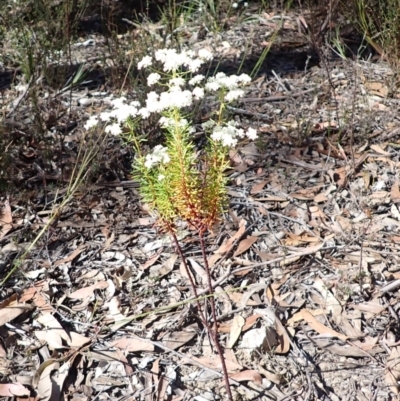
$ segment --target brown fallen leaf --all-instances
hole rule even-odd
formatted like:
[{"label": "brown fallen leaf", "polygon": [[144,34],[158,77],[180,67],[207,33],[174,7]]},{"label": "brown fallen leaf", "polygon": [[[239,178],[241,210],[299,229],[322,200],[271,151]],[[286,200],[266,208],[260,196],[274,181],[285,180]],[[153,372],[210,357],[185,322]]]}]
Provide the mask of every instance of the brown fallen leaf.
[{"label": "brown fallen leaf", "polygon": [[258,237],[254,236],[248,236],[248,237],[241,241],[240,242],[235,252],[234,251],[234,256],[238,256],[248,250],[258,239]]},{"label": "brown fallen leaf", "polygon": [[371,144],[370,147],[373,150],[377,153],[382,155],[385,156],[390,156],[390,152],[385,151],[383,148],[383,146],[381,146],[378,144]]},{"label": "brown fallen leaf", "polygon": [[246,220],[242,219],[239,224],[239,230],[230,238],[227,241],[221,245],[217,251],[218,254],[224,254],[228,252],[232,249],[233,245],[236,241],[242,237],[246,230]]},{"label": "brown fallen leaf", "polygon": [[284,327],[280,324],[276,324],[275,326],[277,335],[278,337],[278,344],[275,349],[275,352],[279,354],[285,354],[289,352],[290,348],[290,339],[288,334]]},{"label": "brown fallen leaf", "polygon": [[391,391],[395,394],[399,394],[399,386],[398,382],[400,379],[400,347],[398,346],[392,348],[389,358],[387,359],[386,368],[385,379],[386,383],[390,386]]},{"label": "brown fallen leaf", "polygon": [[69,255],[62,259],[55,262],[54,263],[54,267],[56,267],[62,264],[71,262],[72,261],[82,252],[86,249],[86,246],[84,245],[80,245],[72,252]]},{"label": "brown fallen leaf", "polygon": [[150,352],[154,351],[154,346],[152,343],[144,341],[138,337],[134,336],[130,337],[124,337],[114,341],[109,344],[113,347],[115,347],[127,352],[150,351]]},{"label": "brown fallen leaf", "polygon": [[255,184],[251,189],[250,192],[251,195],[254,195],[260,192],[268,182],[267,180],[264,180],[260,182]]},{"label": "brown fallen leaf", "polygon": [[30,392],[26,387],[19,383],[2,383],[4,384],[0,384],[0,396],[5,397],[25,396],[29,396]]},{"label": "brown fallen leaf", "polygon": [[75,291],[68,295],[69,298],[74,299],[84,299],[90,297],[96,289],[103,289],[108,287],[109,285],[107,281],[99,281],[91,286],[85,287]]},{"label": "brown fallen leaf", "polygon": [[0,326],[11,321],[23,313],[33,308],[29,305],[23,304],[18,302],[16,293],[7,298],[7,299],[0,303]]},{"label": "brown fallen leaf", "polygon": [[4,203],[4,205],[2,211],[0,211],[0,239],[4,237],[13,227],[12,220],[12,213],[10,204],[8,199],[6,199]]},{"label": "brown fallen leaf", "polygon": [[347,338],[348,337],[324,325],[317,320],[307,309],[303,308],[300,312],[304,320],[309,324],[311,328],[320,334],[329,335],[333,337],[336,337],[346,342]]},{"label": "brown fallen leaf", "polygon": [[257,384],[262,384],[262,378],[260,374],[257,371],[253,370],[246,370],[232,375],[231,374],[230,378],[239,382],[246,381],[252,381],[256,383]]},{"label": "brown fallen leaf", "polygon": [[399,181],[395,181],[393,185],[392,186],[390,195],[391,197],[392,202],[396,203],[400,203],[400,194],[399,185]]},{"label": "brown fallen leaf", "polygon": [[161,248],[152,256],[141,266],[139,267],[141,270],[145,270],[147,269],[156,263],[156,262],[160,257],[162,253],[162,248]]},{"label": "brown fallen leaf", "polygon": [[[181,362],[184,364],[192,364],[192,361],[195,361],[211,369],[216,369],[221,370],[222,368],[220,358],[210,357],[197,357],[189,355],[188,356],[188,357]],[[228,373],[235,373],[243,369],[243,367],[239,364],[229,360],[226,360],[226,366]]]},{"label": "brown fallen leaf", "polygon": [[175,350],[179,348],[188,342],[196,336],[196,332],[192,331],[183,331],[177,332],[173,331],[168,333],[162,338],[162,343],[169,348]]},{"label": "brown fallen leaf", "polygon": [[334,354],[341,356],[352,357],[357,357],[362,358],[367,357],[368,353],[360,349],[349,344],[339,344],[329,339],[313,339],[313,341],[320,349],[327,350]]},{"label": "brown fallen leaf", "polygon": [[263,317],[263,315],[259,314],[255,314],[253,315],[252,315],[247,318],[243,327],[242,330],[244,332],[248,330],[256,324],[258,320],[259,319]]},{"label": "brown fallen leaf", "polygon": [[229,337],[227,345],[228,348],[233,348],[234,345],[239,338],[242,331],[242,329],[245,323],[245,319],[240,315],[238,314],[233,318],[231,326]]}]

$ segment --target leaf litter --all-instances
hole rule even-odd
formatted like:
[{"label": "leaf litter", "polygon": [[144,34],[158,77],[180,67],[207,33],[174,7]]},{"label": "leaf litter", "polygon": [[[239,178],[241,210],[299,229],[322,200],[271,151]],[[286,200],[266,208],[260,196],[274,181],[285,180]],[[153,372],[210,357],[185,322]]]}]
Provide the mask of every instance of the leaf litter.
[{"label": "leaf litter", "polygon": [[[331,61],[329,74],[319,66],[297,70],[282,58],[267,62],[275,74],[263,74],[234,113],[245,123],[257,124],[262,137],[256,147],[244,143],[238,154],[232,154],[228,210],[219,228],[207,238],[218,307],[219,333],[234,390],[245,399],[324,399],[390,400],[399,393],[399,368],[400,208],[398,130],[396,99],[390,99],[380,77],[391,73],[385,65],[360,61]],[[198,319],[188,281],[169,239],[161,237],[152,226],[154,222],[141,205],[134,185],[127,185],[128,169],[111,186],[105,181],[87,188],[87,193],[72,202],[44,241],[32,250],[12,279],[1,289],[0,320],[0,371],[9,381],[0,385],[1,397],[39,397],[50,401],[63,397],[153,400],[173,399],[223,399],[220,361]],[[30,242],[18,233],[35,232],[45,224],[50,206],[39,202],[28,205],[18,200],[2,198],[3,206],[0,222],[0,270],[5,271]],[[202,297],[207,296],[205,275],[194,233],[187,227],[180,227],[179,237],[190,263],[191,273]],[[214,46],[234,64],[236,49],[243,47],[242,36],[233,29],[215,37],[210,33],[197,47]],[[260,30],[277,23],[267,13],[256,27]],[[344,124],[346,112],[354,106],[352,128]],[[294,16],[288,18],[286,35],[295,32]],[[35,172],[28,172],[30,183],[38,181]],[[281,79],[293,90],[283,92]],[[358,83],[353,80],[354,73],[363,78]],[[78,120],[85,111],[74,110]],[[77,90],[73,96],[84,96]]]}]

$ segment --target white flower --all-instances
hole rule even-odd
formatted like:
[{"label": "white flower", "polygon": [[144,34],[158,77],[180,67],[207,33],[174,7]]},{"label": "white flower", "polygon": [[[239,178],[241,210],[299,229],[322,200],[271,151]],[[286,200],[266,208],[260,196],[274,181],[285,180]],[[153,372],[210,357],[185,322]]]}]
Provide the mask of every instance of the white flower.
[{"label": "white flower", "polygon": [[242,75],[238,76],[238,81],[243,83],[244,84],[250,83],[251,81],[251,77],[247,74],[240,74]]},{"label": "white flower", "polygon": [[200,87],[195,87],[192,92],[193,95],[195,99],[200,99],[204,97],[204,89]]},{"label": "white flower", "polygon": [[141,105],[139,101],[133,101],[129,104],[134,107],[139,108]]},{"label": "white flower", "polygon": [[187,64],[189,71],[193,72],[197,72],[201,66],[204,62],[203,60],[199,59],[191,59]]},{"label": "white flower", "polygon": [[208,50],[203,48],[198,51],[198,56],[200,59],[207,60],[212,60],[213,58],[213,54]]},{"label": "white flower", "polygon": [[161,181],[165,179],[165,175],[161,174],[158,175],[158,180]]},{"label": "white flower", "polygon": [[228,102],[232,102],[232,101],[236,100],[244,95],[244,91],[240,89],[235,89],[237,90],[232,90],[228,92],[225,96],[225,100]]},{"label": "white flower", "polygon": [[98,120],[97,116],[91,116],[87,121],[85,125],[84,126],[85,129],[88,130],[97,125],[98,124]]},{"label": "white flower", "polygon": [[248,7],[248,3],[246,2],[244,3],[243,4],[244,7]]},{"label": "white flower", "polygon": [[232,6],[233,8],[237,8],[238,7],[238,3],[233,3]]},{"label": "white flower", "polygon": [[[159,121],[160,125],[164,128],[169,128],[177,126],[182,127],[188,127],[189,125],[189,123],[187,119],[185,119],[175,120],[175,119],[163,116],[164,117],[161,117]],[[189,130],[190,131],[192,128],[189,129]]]},{"label": "white flower", "polygon": [[138,114],[144,119],[147,119],[150,115],[150,111],[146,108],[142,108],[138,110]]},{"label": "white flower", "polygon": [[19,92],[24,92],[28,89],[28,85],[19,84],[15,86],[15,89]]},{"label": "white flower", "polygon": [[215,126],[216,123],[212,120],[209,120],[201,124],[203,130],[206,130],[204,131],[211,129]]},{"label": "white flower", "polygon": [[144,166],[149,169],[156,165],[160,163],[164,163],[165,164],[169,162],[170,158],[167,152],[167,148],[162,146],[163,145],[157,145],[153,150],[153,152],[147,155],[146,156]]},{"label": "white flower", "polygon": [[199,83],[205,78],[204,75],[199,74],[195,76],[189,80],[189,84],[193,86]]},{"label": "white flower", "polygon": [[161,78],[160,74],[156,73],[152,73],[148,76],[147,81],[148,85],[151,86],[158,82]]},{"label": "white flower", "polygon": [[100,113],[100,117],[99,115],[101,121],[105,122],[109,121],[112,117],[110,112],[104,112]]},{"label": "white flower", "polygon": [[218,90],[219,88],[220,90],[220,83],[215,80],[211,80],[209,79],[205,86],[206,90],[211,91],[213,92]]},{"label": "white flower", "polygon": [[181,77],[175,77],[177,78],[173,78],[169,81],[169,85],[172,86],[184,86],[185,84],[185,80]]},{"label": "white flower", "polygon": [[237,140],[235,137],[235,128],[231,127],[227,127],[215,126],[213,132],[211,135],[211,139],[221,142],[224,146],[228,147],[232,147],[236,146],[237,142]]},{"label": "white flower", "polygon": [[236,129],[236,136],[242,138],[245,136],[245,133],[243,129]]},{"label": "white flower", "polygon": [[188,107],[192,104],[193,98],[192,93],[187,90],[182,91],[181,87],[172,86],[169,91],[161,93],[159,102],[158,103],[158,111],[162,111],[167,109]]},{"label": "white flower", "polygon": [[149,56],[144,56],[140,62],[138,63],[137,67],[140,71],[140,69],[145,68],[151,65],[152,63],[152,58]]},{"label": "white flower", "polygon": [[165,72],[175,71],[183,65],[186,61],[186,54],[182,53],[177,53],[175,49],[160,49],[155,53],[155,57],[157,60],[162,62],[164,66],[163,69]]},{"label": "white flower", "polygon": [[126,104],[124,104],[117,108],[116,108],[110,113],[112,117],[117,118],[118,122],[122,123],[126,121],[129,117],[134,117],[136,116],[138,112],[137,108]]},{"label": "white flower", "polygon": [[149,113],[160,111],[159,108],[159,95],[155,92],[149,92],[147,96],[146,103],[146,109],[147,109]]},{"label": "white flower", "polygon": [[119,123],[114,123],[109,125],[105,128],[105,132],[116,136],[121,134],[122,132],[122,130]]},{"label": "white flower", "polygon": [[256,130],[255,129],[250,127],[250,129],[249,127],[246,133],[246,135],[249,139],[253,140],[257,139],[258,135]]},{"label": "white flower", "polygon": [[111,100],[111,104],[115,107],[114,108],[122,107],[120,106],[124,105],[127,99],[125,97],[121,97],[116,99]]}]

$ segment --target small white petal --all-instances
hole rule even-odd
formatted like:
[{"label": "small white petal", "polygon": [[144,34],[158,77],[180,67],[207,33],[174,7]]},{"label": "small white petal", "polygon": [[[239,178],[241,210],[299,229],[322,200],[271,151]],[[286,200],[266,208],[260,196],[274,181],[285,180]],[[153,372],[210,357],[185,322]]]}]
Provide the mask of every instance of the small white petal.
[{"label": "small white petal", "polygon": [[246,133],[246,135],[249,139],[253,140],[257,139],[258,135],[256,130],[255,129],[250,127],[250,129],[249,127]]},{"label": "small white petal", "polygon": [[105,128],[105,132],[116,136],[121,134],[122,132],[122,130],[119,124],[118,123],[114,123],[110,125],[109,125]]},{"label": "small white petal", "polygon": [[84,126],[85,129],[88,130],[97,125],[98,124],[98,120],[97,116],[91,116],[87,121],[85,125]]},{"label": "small white petal", "polygon": [[152,73],[148,76],[147,81],[148,85],[151,86],[158,82],[161,78],[160,74],[156,73]]},{"label": "small white petal", "polygon": [[200,99],[204,97],[204,89],[199,87],[195,87],[192,92],[193,96],[197,99]]},{"label": "small white petal", "polygon": [[152,62],[152,58],[149,56],[144,56],[140,62],[138,63],[137,68],[140,69],[145,68],[149,66],[151,66]]}]

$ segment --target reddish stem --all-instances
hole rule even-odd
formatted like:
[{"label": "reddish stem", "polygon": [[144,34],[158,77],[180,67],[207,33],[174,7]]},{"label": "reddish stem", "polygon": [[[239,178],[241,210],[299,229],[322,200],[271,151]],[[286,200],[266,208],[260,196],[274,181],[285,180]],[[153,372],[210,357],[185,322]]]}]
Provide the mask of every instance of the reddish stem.
[{"label": "reddish stem", "polygon": [[233,398],[229,382],[229,378],[226,366],[225,359],[218,337],[218,327],[216,311],[213,286],[212,283],[211,274],[209,266],[206,252],[206,248],[203,234],[205,233],[201,228],[199,231],[200,244],[206,272],[210,297],[210,303],[213,317],[214,331],[208,326],[210,334],[213,339],[214,343],[220,357],[222,368],[227,394],[230,401],[233,401]]},{"label": "reddish stem", "polygon": [[201,321],[208,331],[209,327],[207,321],[203,312],[201,306],[194,281],[186,260],[185,256],[184,256],[177,237],[175,233],[171,228],[170,232],[172,236],[176,246],[179,255],[181,259],[185,269],[186,273],[189,278],[189,279],[196,302],[199,312]]}]

